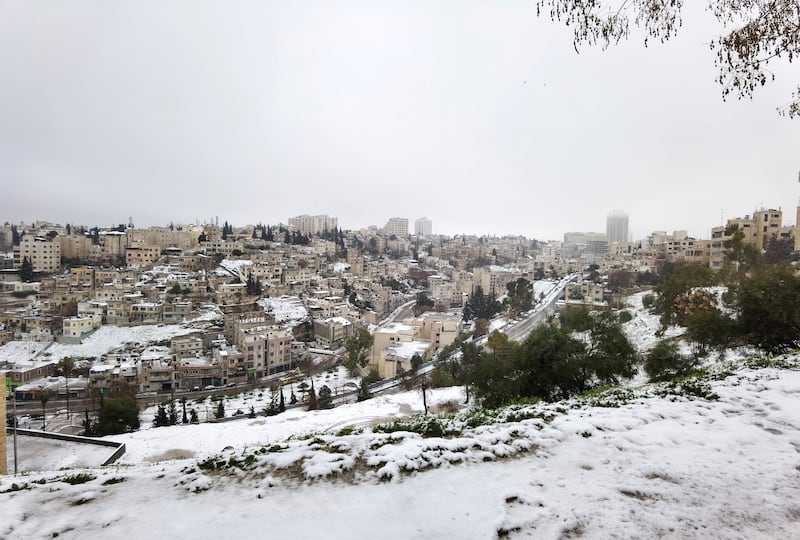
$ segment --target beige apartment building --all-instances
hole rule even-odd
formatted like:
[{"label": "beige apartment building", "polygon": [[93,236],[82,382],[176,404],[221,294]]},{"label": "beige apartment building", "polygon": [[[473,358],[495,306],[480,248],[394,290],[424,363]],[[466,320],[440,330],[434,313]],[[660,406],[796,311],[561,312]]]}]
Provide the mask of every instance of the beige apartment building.
[{"label": "beige apartment building", "polygon": [[140,244],[126,248],[125,253],[126,264],[129,266],[142,267],[149,267],[156,263],[161,256],[161,248],[157,246],[151,245]]},{"label": "beige apartment building", "polygon": [[411,368],[411,359],[416,353],[425,361],[433,354],[433,344],[431,340],[422,339],[420,335],[421,327],[403,323],[391,323],[374,332],[369,367],[378,371],[380,378],[394,377]]},{"label": "beige apartment building", "polygon": [[90,333],[100,327],[102,323],[102,315],[91,315],[89,316],[80,316],[64,318],[62,322],[62,330],[64,338],[75,338],[79,339],[85,335]]},{"label": "beige apartment building", "polygon": [[34,272],[52,273],[59,271],[61,264],[61,252],[60,243],[47,237],[43,237],[26,235],[20,240],[20,245],[14,248],[15,264],[17,268],[21,267],[23,260],[26,258],[31,262]]},{"label": "beige apartment building", "polygon": [[128,229],[125,233],[128,245],[134,245],[139,244],[152,245],[164,249],[172,247],[184,250],[189,250],[197,247],[202,228],[188,227],[177,228],[163,227],[151,227],[147,229]]}]

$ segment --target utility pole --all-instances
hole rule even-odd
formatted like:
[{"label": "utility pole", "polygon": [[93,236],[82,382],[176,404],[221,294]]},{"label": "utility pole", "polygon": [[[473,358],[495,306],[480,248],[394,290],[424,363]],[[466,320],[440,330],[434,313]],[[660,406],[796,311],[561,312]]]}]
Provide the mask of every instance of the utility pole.
[{"label": "utility pole", "polygon": [[13,395],[13,417],[14,421],[13,440],[14,462],[14,471],[15,477],[18,473],[17,435],[18,424],[17,415],[16,397],[16,393],[14,390]]}]

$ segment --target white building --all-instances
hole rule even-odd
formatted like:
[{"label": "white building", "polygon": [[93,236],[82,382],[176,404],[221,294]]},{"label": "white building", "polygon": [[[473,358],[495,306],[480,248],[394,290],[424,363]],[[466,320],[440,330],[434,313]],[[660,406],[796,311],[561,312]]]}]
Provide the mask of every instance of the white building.
[{"label": "white building", "polygon": [[384,228],[384,233],[389,236],[393,235],[401,237],[408,237],[408,219],[406,218],[392,217],[394,218],[390,218]]},{"label": "white building", "polygon": [[426,217],[422,217],[415,221],[415,235],[422,237],[430,236],[432,233],[432,220]]},{"label": "white building", "polygon": [[621,243],[629,241],[628,220],[628,215],[620,211],[615,211],[607,216],[606,238],[609,245],[616,243]]},{"label": "white building", "polygon": [[330,217],[326,215],[303,215],[294,217],[288,219],[288,223],[289,227],[294,229],[303,234],[318,234],[327,231],[334,231],[338,226],[338,219],[334,217]]}]

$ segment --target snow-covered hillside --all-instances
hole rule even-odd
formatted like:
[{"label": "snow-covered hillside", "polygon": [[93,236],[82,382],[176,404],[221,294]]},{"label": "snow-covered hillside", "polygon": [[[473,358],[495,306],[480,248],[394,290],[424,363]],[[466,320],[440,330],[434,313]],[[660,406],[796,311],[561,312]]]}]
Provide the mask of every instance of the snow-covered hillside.
[{"label": "snow-covered hillside", "polygon": [[[510,409],[492,420],[463,414],[439,422],[449,434],[428,438],[412,432],[341,429],[422,409],[419,391],[321,412],[297,413],[222,424],[151,429],[143,432],[145,450],[130,441],[132,453],[119,465],[103,469],[40,472],[0,479],[1,538],[32,538],[221,537],[239,537],[261,530],[270,535],[342,538],[561,538],[788,538],[800,536],[800,424],[798,356],[781,360],[783,367],[718,365],[707,379],[692,387],[646,386],[567,402]],[[455,405],[462,396],[451,389],[431,396],[433,403]],[[90,474],[87,482],[75,485],[62,481],[83,472]],[[180,442],[167,433],[180,433]]]},{"label": "snow-covered hillside", "polygon": [[[712,358],[702,374],[681,383],[643,384],[640,377],[629,387],[609,390],[558,403],[519,405],[496,411],[463,410],[463,388],[428,390],[426,403],[439,416],[424,416],[421,390],[398,393],[325,411],[291,410],[276,416],[205,424],[148,429],[109,438],[126,443],[128,451],[116,465],[104,468],[40,471],[0,478],[0,538],[221,538],[260,534],[272,537],[424,539],[557,538],[800,538],[800,354],[768,359],[742,350],[728,352],[724,360]],[[626,330],[641,351],[654,345],[658,319],[641,308],[641,297],[634,298]],[[259,397],[247,394],[229,401],[229,408],[248,405]]]}]

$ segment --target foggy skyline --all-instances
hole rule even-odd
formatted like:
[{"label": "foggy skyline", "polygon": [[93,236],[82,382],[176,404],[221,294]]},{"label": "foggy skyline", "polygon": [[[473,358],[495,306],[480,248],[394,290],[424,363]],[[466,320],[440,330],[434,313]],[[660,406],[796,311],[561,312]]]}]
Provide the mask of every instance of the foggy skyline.
[{"label": "foggy skyline", "polygon": [[764,206],[784,210],[784,224],[794,224],[799,192],[800,121],[778,116],[775,109],[787,102],[798,81],[787,64],[770,66],[776,76],[750,100],[723,102],[708,42],[721,31],[700,5],[687,6],[681,35],[665,45],[643,46],[640,32],[617,47],[573,49],[571,29],[536,16],[532,3],[511,1],[496,5],[477,2],[243,2],[232,4],[179,1],[168,3],[82,0],[68,3],[0,2],[0,169],[2,177],[0,220],[12,222],[42,220],[107,227],[133,219],[137,227],[218,219],[237,225],[286,222],[291,215],[329,214],[346,230],[384,224],[392,216],[432,219],[434,234],[519,234],[543,240],[560,239],[569,231],[605,231],[606,216],[618,208],[629,215],[630,235],[634,241],[656,230],[686,229],[692,237],[709,238],[711,227]]}]

